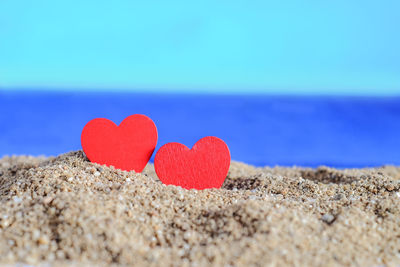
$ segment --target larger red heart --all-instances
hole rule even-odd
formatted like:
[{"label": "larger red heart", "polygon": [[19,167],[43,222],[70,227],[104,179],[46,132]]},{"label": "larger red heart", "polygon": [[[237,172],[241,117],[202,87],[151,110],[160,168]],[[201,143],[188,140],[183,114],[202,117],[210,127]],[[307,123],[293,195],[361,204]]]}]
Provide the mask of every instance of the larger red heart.
[{"label": "larger red heart", "polygon": [[217,188],[221,187],[227,175],[230,164],[230,153],[227,145],[220,138],[210,136],[200,139],[191,149],[179,143],[169,143],[162,146],[156,154],[154,162],[155,170],[159,178],[164,184],[180,186],[186,189],[196,189]]},{"label": "larger red heart", "polygon": [[97,118],[88,122],[83,129],[81,136],[81,144],[84,152],[91,162],[113,166],[121,170],[141,172],[148,162],[156,146],[158,136],[156,127],[153,121],[145,115],[136,114],[125,118],[119,126],[107,119],[103,118]]}]

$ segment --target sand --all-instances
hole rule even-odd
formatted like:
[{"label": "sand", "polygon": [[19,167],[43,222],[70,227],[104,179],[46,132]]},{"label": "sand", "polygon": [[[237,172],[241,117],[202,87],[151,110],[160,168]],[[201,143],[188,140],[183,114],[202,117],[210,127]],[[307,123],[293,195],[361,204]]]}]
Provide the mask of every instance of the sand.
[{"label": "sand", "polygon": [[96,265],[135,266],[280,266],[284,265],[313,266],[355,265],[362,266],[400,266],[400,168],[389,166],[380,168],[339,170],[325,167],[315,169],[299,168],[257,168],[233,161],[223,188],[199,191],[164,185],[158,180],[150,163],[142,174],[122,171],[90,163],[81,151],[64,154],[55,158],[5,157],[0,160],[0,264],[5,266],[23,263],[45,266],[91,266]]}]

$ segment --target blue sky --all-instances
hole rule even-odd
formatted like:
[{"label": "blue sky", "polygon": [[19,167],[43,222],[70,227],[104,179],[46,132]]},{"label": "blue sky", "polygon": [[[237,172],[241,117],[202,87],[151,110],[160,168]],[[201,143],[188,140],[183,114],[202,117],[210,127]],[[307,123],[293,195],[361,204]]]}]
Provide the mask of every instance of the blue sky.
[{"label": "blue sky", "polygon": [[109,90],[145,90],[175,91],[285,93],[391,95],[400,93],[400,1],[396,0],[346,0],[325,1],[309,0],[261,1],[254,0],[234,1],[203,0],[199,1],[144,1],[122,0],[117,1],[85,0],[54,1],[46,0],[0,0],[0,88],[41,88]]}]

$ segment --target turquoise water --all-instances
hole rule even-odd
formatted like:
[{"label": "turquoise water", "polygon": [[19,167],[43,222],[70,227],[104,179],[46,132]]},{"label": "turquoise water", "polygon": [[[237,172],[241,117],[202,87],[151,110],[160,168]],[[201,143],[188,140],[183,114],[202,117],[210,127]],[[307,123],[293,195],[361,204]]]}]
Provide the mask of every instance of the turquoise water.
[{"label": "turquoise water", "polygon": [[294,96],[230,95],[208,95],[162,94],[51,92],[22,92],[2,91],[0,95],[0,155],[12,154],[55,155],[80,148],[80,135],[84,124],[95,117],[105,117],[119,124],[126,116],[137,113],[145,114],[151,117],[157,125],[159,133],[159,140],[157,148],[168,142],[180,142],[190,147],[201,137],[212,135],[220,137],[228,144],[233,159],[260,166],[267,165],[288,165],[311,166],[326,165],[336,167],[353,167],[374,166],[386,164],[400,164],[400,97],[392,98]]}]

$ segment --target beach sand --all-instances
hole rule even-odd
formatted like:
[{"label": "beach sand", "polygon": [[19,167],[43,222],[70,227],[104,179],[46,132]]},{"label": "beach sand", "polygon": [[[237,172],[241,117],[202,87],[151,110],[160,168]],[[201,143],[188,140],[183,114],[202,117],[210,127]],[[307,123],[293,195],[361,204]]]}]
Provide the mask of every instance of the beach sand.
[{"label": "beach sand", "polygon": [[0,263],[7,266],[22,263],[47,266],[94,266],[110,265],[183,266],[280,266],[284,265],[311,266],[357,265],[362,266],[400,266],[400,168],[389,166],[378,168],[340,170],[324,167],[315,169],[303,168],[257,168],[233,161],[223,188],[199,191],[164,185],[158,180],[150,163],[143,173],[126,172],[90,163],[80,150],[52,158],[18,157],[5,157],[0,160]]}]

